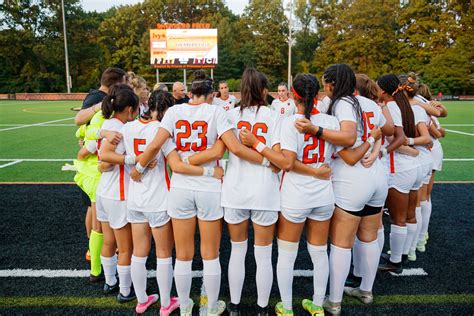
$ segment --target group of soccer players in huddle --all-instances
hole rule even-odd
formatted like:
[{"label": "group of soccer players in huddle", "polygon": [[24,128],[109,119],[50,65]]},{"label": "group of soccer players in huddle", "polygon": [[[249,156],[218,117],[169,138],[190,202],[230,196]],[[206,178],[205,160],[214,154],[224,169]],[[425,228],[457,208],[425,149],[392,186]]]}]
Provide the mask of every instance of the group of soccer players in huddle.
[{"label": "group of soccer players in huddle", "polygon": [[[150,96],[143,78],[127,75],[119,69],[112,68],[103,73],[100,101],[79,113],[84,124],[76,133],[82,144],[76,162],[76,182],[91,201],[89,245],[92,283],[105,279],[103,293],[118,293],[118,302],[137,301],[136,312],[141,313],[160,299],[160,315],[167,315],[179,308],[181,315],[192,315],[194,301],[190,298],[196,226],[199,230],[200,254],[203,261],[203,282],[207,296],[207,315],[219,315],[226,311],[232,316],[243,315],[240,308],[248,245],[249,219],[253,225],[257,299],[252,315],[270,315],[269,299],[273,282],[272,250],[275,233],[278,256],[276,274],[281,301],[274,308],[276,315],[293,315],[293,277],[302,231],[306,228],[307,249],[313,264],[313,297],[300,303],[310,315],[340,315],[343,294],[354,296],[367,305],[373,301],[372,287],[378,270],[401,273],[408,260],[416,261],[416,251],[425,252],[431,208],[430,196],[435,171],[441,170],[443,152],[438,139],[445,134],[437,118],[448,115],[446,109],[440,102],[432,101],[427,87],[418,83],[415,75],[383,75],[375,82],[364,74],[356,74],[346,63],[328,67],[321,79],[325,97],[319,100],[320,83],[312,74],[297,74],[289,90],[285,84],[278,85],[278,98],[268,103],[269,83],[265,75],[249,67],[242,75],[240,101],[229,94],[227,84],[220,81],[218,96],[213,82],[203,71],[195,71],[187,103],[179,101],[161,85]],[[230,236],[231,254],[227,264],[230,300],[227,305],[219,299],[221,280],[220,248],[224,220]],[[147,261],[153,237],[156,248],[156,277],[160,295],[147,293]],[[381,254],[385,240],[382,218],[384,206],[390,215],[390,254]],[[170,295],[174,279],[178,297]],[[173,269],[173,248],[177,252]],[[229,159],[222,159],[227,151]]]}]

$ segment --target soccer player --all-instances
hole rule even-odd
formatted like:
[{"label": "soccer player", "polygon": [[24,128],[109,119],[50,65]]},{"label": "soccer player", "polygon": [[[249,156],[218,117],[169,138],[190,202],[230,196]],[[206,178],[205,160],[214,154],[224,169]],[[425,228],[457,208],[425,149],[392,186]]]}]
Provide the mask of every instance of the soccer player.
[{"label": "soccer player", "polygon": [[286,83],[282,82],[278,85],[278,98],[273,100],[271,104],[270,108],[278,113],[283,117],[287,117],[295,114],[296,110],[295,102],[289,96],[289,92]]},{"label": "soccer player", "polygon": [[150,92],[147,86],[147,84],[144,78],[139,76],[135,76],[131,79],[130,83],[132,88],[133,88],[134,93],[139,97],[140,106],[139,104],[139,113],[141,117],[148,109],[148,104],[149,92]]},{"label": "soccer player", "polygon": [[229,90],[228,85],[226,81],[220,81],[219,84],[219,89],[216,95],[213,99],[212,104],[219,106],[220,106],[225,110],[227,111],[234,108],[237,102],[237,100],[235,96],[229,94]]},{"label": "soccer player", "polygon": [[[208,315],[219,315],[225,311],[225,303],[218,300],[220,290],[221,270],[219,259],[219,251],[223,212],[221,205],[221,182],[208,176],[195,177],[177,174],[172,177],[168,206],[168,213],[172,219],[175,244],[176,248],[175,281],[179,299],[181,316],[192,315],[193,302],[190,298],[192,275],[191,267],[194,254],[194,235],[197,221],[199,227],[201,247],[201,256],[203,260],[203,279],[208,299]],[[197,76],[192,83],[191,92],[193,97],[190,103],[175,105],[166,112],[159,129],[154,139],[148,146],[144,153],[138,157],[136,167],[131,174],[132,178],[136,181],[140,179],[145,167],[157,154],[168,138],[173,138],[179,153],[185,162],[195,165],[203,165],[206,171],[205,175],[209,175],[225,151],[225,147],[241,158],[261,164],[263,160],[262,156],[256,152],[242,145],[238,140],[224,110],[208,103],[212,102],[213,86],[212,80],[203,76]],[[191,155],[205,150],[215,144],[220,138],[226,146],[218,146],[214,156],[210,155],[201,161],[195,161]]]},{"label": "soccer player", "polygon": [[[102,161],[113,164],[112,168],[102,174],[97,190],[97,219],[101,222],[104,239],[101,260],[105,276],[104,293],[112,293],[121,287],[116,299],[121,303],[133,300],[136,297],[131,286],[130,268],[132,252],[132,242],[131,227],[127,220],[127,201],[129,174],[129,165],[135,163],[135,155],[121,156],[125,152],[123,140],[117,145],[113,145],[106,140],[102,140],[99,150],[99,156]],[[133,121],[138,114],[139,98],[131,91],[125,88],[114,95],[107,96],[102,103],[102,116],[107,119],[101,127],[105,130],[119,132],[126,122]],[[117,246],[119,251],[118,260],[115,253]],[[119,280],[115,277],[118,270]]]},{"label": "soccer player", "polygon": [[[145,266],[151,245],[151,234],[155,240],[157,260],[157,280],[161,297],[160,315],[168,315],[179,307],[179,303],[177,297],[170,297],[171,287],[173,278],[172,253],[174,243],[172,226],[167,211],[168,193],[170,181],[166,163],[169,163],[174,174],[183,173],[196,176],[204,174],[204,168],[183,163],[175,150],[175,144],[169,139],[156,157],[157,163],[155,167],[147,172],[139,183],[132,181],[129,185],[129,193],[127,201],[128,214],[127,219],[131,223],[134,248],[131,263],[131,276],[137,298],[136,312],[141,315],[147,308],[158,300],[158,294],[147,295],[146,290],[147,271]],[[132,153],[138,156],[144,151],[155,135],[166,110],[175,104],[171,93],[160,91],[152,92],[149,102],[149,108],[140,119],[125,124],[121,131],[124,136],[125,153]],[[216,166],[213,175],[219,180],[223,174],[223,169]]]},{"label": "soccer player", "polygon": [[281,213],[278,226],[278,252],[277,275],[280,294],[282,301],[276,305],[275,312],[279,315],[293,315],[292,298],[293,273],[294,265],[297,255],[299,242],[303,228],[307,227],[307,247],[313,263],[314,273],[313,279],[314,289],[314,294],[311,300],[306,299],[302,301],[304,309],[313,315],[324,315],[322,306],[325,294],[329,271],[327,252],[327,240],[330,222],[334,209],[334,195],[330,179],[331,169],[328,164],[336,148],[333,144],[317,138],[313,135],[299,133],[295,126],[295,120],[305,118],[322,127],[334,130],[339,130],[339,123],[336,118],[324,114],[320,114],[313,104],[319,89],[319,85],[315,77],[309,74],[299,74],[294,79],[292,89],[297,107],[297,114],[285,118],[281,124],[280,140],[281,152],[260,145],[260,140],[254,135],[248,131],[241,131],[241,138],[244,144],[263,149],[262,154],[275,165],[285,170],[282,177],[281,190]]},{"label": "soccer player", "polygon": [[333,165],[333,185],[336,207],[331,222],[330,234],[331,240],[331,249],[329,261],[330,273],[330,295],[323,305],[327,312],[334,315],[340,314],[345,281],[349,273],[351,258],[351,251],[356,235],[361,242],[361,248],[360,257],[366,262],[362,274],[362,282],[359,288],[351,289],[348,294],[356,297],[365,303],[369,303],[373,300],[372,287],[376,275],[379,256],[379,249],[377,241],[377,232],[379,220],[379,216],[387,194],[387,188],[385,178],[380,179],[380,163],[375,163],[367,168],[362,165],[361,160],[372,151],[374,143],[381,137],[381,126],[390,135],[390,129],[394,126],[388,126],[380,108],[372,101],[366,98],[353,95],[356,87],[356,81],[355,74],[349,66],[344,64],[339,64],[329,67],[324,73],[323,80],[325,92],[331,100],[327,113],[333,115],[338,119],[340,126],[340,131],[327,129],[312,124],[305,119],[296,122],[302,130],[333,143],[341,140],[341,135],[345,135],[348,143],[343,150],[339,151]]},{"label": "soccer player", "polygon": [[[221,204],[224,208],[224,218],[228,226],[231,242],[231,254],[228,269],[229,285],[231,300],[227,310],[231,316],[241,315],[239,304],[245,277],[245,261],[248,243],[249,218],[252,222],[255,236],[254,253],[257,266],[256,274],[257,294],[257,306],[254,310],[255,315],[269,315],[268,303],[273,282],[272,255],[272,248],[274,233],[280,207],[280,196],[278,175],[264,165],[257,165],[230,153],[225,179],[222,189]],[[278,124],[280,116],[265,106],[265,90],[268,86],[268,81],[266,77],[260,75],[254,68],[247,68],[244,72],[242,78],[240,107],[228,111],[228,117],[236,133],[245,130],[257,136],[262,145],[271,148],[278,146],[279,133]]]}]

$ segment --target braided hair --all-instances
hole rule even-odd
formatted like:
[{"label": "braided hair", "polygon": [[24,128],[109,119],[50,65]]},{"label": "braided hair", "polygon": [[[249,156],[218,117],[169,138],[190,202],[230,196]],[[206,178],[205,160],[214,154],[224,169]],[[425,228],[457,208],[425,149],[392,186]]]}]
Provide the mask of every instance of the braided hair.
[{"label": "braided hair", "polygon": [[146,119],[151,119],[152,113],[156,111],[158,113],[157,118],[158,121],[161,121],[165,113],[168,109],[174,105],[175,100],[170,92],[166,91],[160,91],[154,90],[151,95],[148,102],[148,110],[142,115]]},{"label": "braided hair", "polygon": [[292,83],[292,88],[295,99],[300,103],[304,103],[304,116],[308,119],[310,119],[311,113],[314,107],[314,100],[317,96],[319,89],[319,84],[317,80],[313,75],[309,74],[297,74]]},{"label": "braided hair", "polygon": [[392,74],[381,76],[377,81],[378,86],[385,92],[391,95],[394,99],[400,109],[402,115],[403,127],[405,135],[412,138],[416,136],[416,132],[414,114],[406,94],[405,94],[403,85],[401,85],[400,81],[396,75]]},{"label": "braided hair", "polygon": [[356,115],[357,121],[360,123],[363,130],[362,110],[358,99],[353,95],[356,87],[356,78],[354,72],[348,64],[336,64],[331,66],[324,72],[323,77],[324,82],[333,85],[333,92],[327,114],[334,115],[336,105],[342,98],[351,104]]}]

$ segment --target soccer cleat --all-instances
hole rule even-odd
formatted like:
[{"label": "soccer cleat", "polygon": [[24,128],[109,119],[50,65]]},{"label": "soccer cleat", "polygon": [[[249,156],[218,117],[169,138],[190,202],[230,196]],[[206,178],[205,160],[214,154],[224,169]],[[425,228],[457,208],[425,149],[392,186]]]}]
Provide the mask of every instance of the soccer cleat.
[{"label": "soccer cleat", "polygon": [[322,306],[315,305],[312,301],[312,300],[307,299],[303,299],[302,303],[303,309],[309,312],[311,316],[322,315],[324,315],[324,310]]},{"label": "soccer cleat", "polygon": [[326,298],[323,303],[323,307],[326,312],[327,312],[331,315],[337,316],[341,314],[341,303],[336,303],[329,301],[329,298]]},{"label": "soccer cleat", "polygon": [[93,276],[95,275],[90,274],[89,279],[89,283],[93,284],[98,283],[105,280],[105,278],[103,272],[100,272],[102,273],[97,276]]},{"label": "soccer cleat", "polygon": [[120,303],[124,303],[132,301],[136,299],[136,295],[134,291],[133,286],[130,290],[130,293],[126,296],[122,295],[119,291],[119,294],[117,296],[117,301]]},{"label": "soccer cleat", "polygon": [[171,297],[170,300],[170,304],[166,307],[162,306],[160,309],[160,316],[168,316],[174,311],[179,308],[180,305],[177,297]]},{"label": "soccer cleat", "polygon": [[89,262],[90,262],[91,259],[90,254],[90,250],[87,250],[85,257],[85,260]]},{"label": "soccer cleat", "polygon": [[103,293],[106,294],[111,294],[117,292],[119,289],[119,283],[117,279],[117,282],[113,285],[112,286],[105,283],[103,287]]},{"label": "soccer cleat", "polygon": [[373,301],[373,296],[372,292],[364,291],[360,290],[360,288],[349,288],[345,287],[344,289],[344,293],[348,295],[356,298],[360,301],[365,304],[371,304]]},{"label": "soccer cleat", "polygon": [[141,314],[145,312],[148,308],[149,307],[158,301],[159,296],[157,294],[153,294],[148,296],[147,302],[143,303],[137,303],[136,308],[135,310],[137,314]]},{"label": "soccer cleat", "polygon": [[194,304],[193,300],[191,299],[189,299],[188,304],[184,305],[180,303],[180,316],[192,316],[192,312]]},{"label": "soccer cleat", "polygon": [[240,305],[238,304],[234,304],[230,302],[227,305],[227,311],[229,315],[230,316],[240,316],[241,314],[240,309]]},{"label": "soccer cleat", "polygon": [[416,247],[418,251],[423,253],[424,252],[426,251],[426,246],[425,248],[426,242],[425,240],[421,240],[423,241],[418,241],[417,243],[417,247]]},{"label": "soccer cleat", "polygon": [[255,309],[256,311],[256,315],[259,316],[268,316],[270,315],[270,311],[269,306],[264,307],[260,307],[258,304]]},{"label": "soccer cleat", "polygon": [[416,251],[415,250],[413,251],[410,250],[409,254],[408,255],[408,261],[412,261],[412,262],[416,261],[417,257],[416,255]]},{"label": "soccer cleat", "polygon": [[281,316],[293,316],[294,314],[293,310],[291,310],[285,309],[282,302],[279,302],[275,307],[275,311],[276,315]]},{"label": "soccer cleat", "polygon": [[352,273],[350,273],[347,278],[345,282],[345,287],[348,287],[355,288],[360,286],[362,279],[361,277],[356,276]]},{"label": "soccer cleat", "polygon": [[208,308],[207,316],[215,316],[223,314],[226,310],[226,305],[224,301],[220,300],[218,302],[217,300],[216,306],[213,308]]},{"label": "soccer cleat", "polygon": [[402,273],[403,270],[402,263],[394,263],[390,261],[387,261],[387,262],[379,264],[378,269],[379,271],[386,272],[392,272],[398,274]]},{"label": "soccer cleat", "polygon": [[402,264],[404,265],[408,264],[408,254],[403,254],[402,257]]}]

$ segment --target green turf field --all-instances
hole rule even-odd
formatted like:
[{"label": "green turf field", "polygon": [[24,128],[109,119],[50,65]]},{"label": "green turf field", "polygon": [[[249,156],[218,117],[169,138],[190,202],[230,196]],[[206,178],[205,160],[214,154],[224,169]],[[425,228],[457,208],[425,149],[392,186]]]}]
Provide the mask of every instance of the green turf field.
[{"label": "green turf field", "polygon": [[[46,182],[73,181],[74,172],[68,171],[61,171],[61,166],[74,158],[79,148],[74,134],[76,130],[73,119],[76,113],[71,108],[81,106],[81,101],[0,101],[0,182]],[[474,150],[473,146],[474,128],[474,101],[452,101],[443,103],[448,107],[449,116],[440,120],[448,132],[446,138],[441,140],[445,153],[444,170],[437,175],[437,180],[458,181],[474,181]],[[58,159],[63,161],[53,161]]]}]

